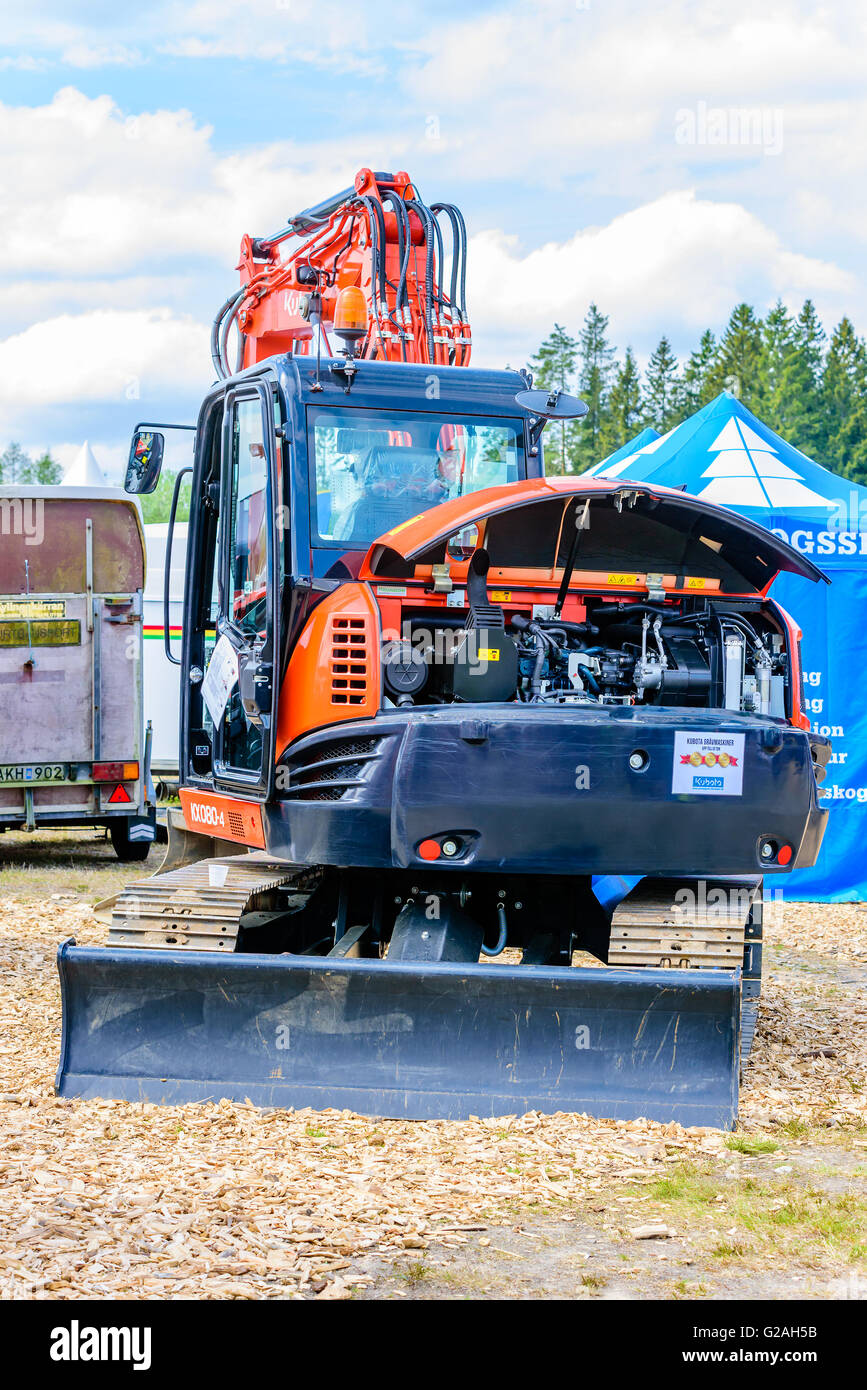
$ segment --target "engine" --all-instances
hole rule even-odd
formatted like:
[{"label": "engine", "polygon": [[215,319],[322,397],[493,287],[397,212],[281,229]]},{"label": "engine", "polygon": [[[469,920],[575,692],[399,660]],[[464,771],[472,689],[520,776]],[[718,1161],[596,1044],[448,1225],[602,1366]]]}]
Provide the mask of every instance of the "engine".
[{"label": "engine", "polygon": [[615,603],[586,600],[587,621],[569,622],[537,609],[533,615],[514,613],[508,623],[494,604],[468,618],[416,616],[406,621],[402,640],[389,644],[384,654],[384,681],[389,701],[393,705],[512,701],[549,705],[633,704],[722,708],[784,719],[786,715],[789,664],[785,636],[764,610],[686,599],[676,603]]}]

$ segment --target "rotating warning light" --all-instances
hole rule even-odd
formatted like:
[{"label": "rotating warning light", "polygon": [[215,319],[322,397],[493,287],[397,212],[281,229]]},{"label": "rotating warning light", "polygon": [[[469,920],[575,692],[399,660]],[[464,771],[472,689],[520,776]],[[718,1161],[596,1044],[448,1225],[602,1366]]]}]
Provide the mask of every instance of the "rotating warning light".
[{"label": "rotating warning light", "polygon": [[335,310],[333,328],[334,333],[346,343],[350,352],[366,336],[368,328],[368,315],[366,301],[361,290],[353,285],[342,289],[338,295]]}]

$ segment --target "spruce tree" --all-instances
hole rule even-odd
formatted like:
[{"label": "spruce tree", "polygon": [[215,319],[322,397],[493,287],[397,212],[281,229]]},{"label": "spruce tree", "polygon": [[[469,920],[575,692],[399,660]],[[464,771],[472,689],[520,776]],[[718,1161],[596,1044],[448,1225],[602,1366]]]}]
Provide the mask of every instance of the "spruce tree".
[{"label": "spruce tree", "polygon": [[667,338],[664,334],[651,356],[646,373],[644,398],[645,404],[645,420],[661,434],[666,433],[680,419],[678,387],[678,361]]},{"label": "spruce tree", "polygon": [[797,378],[799,365],[796,356],[796,331],[794,322],[779,298],[761,325],[762,337],[762,351],[760,356],[758,381],[751,408],[773,429],[785,437],[790,436],[797,414]]},{"label": "spruce tree", "polygon": [[726,388],[750,409],[760,390],[760,374],[763,344],[761,326],[751,305],[742,302],[733,311],[719,344],[716,361],[708,379],[714,395]]},{"label": "spruce tree", "polygon": [[614,349],[607,339],[608,317],[602,314],[595,303],[590,305],[579,338],[580,363],[579,392],[588,407],[588,413],[577,426],[573,435],[573,457],[576,471],[581,472],[604,457],[603,439],[606,426],[612,375],[614,371]]},{"label": "spruce tree", "polygon": [[824,412],[828,433],[825,457],[821,461],[834,470],[861,483],[867,484],[867,349],[863,340],[858,338],[848,317],[844,317],[832,335],[824,370],[823,385]]},{"label": "spruce tree", "polygon": [[[535,386],[541,389],[568,392],[572,391],[578,356],[578,344],[561,325],[555,323],[553,332],[545,339],[530,363]],[[570,423],[562,420],[556,430],[556,444],[557,468],[546,465],[547,472],[567,473],[570,454]],[[549,462],[554,452],[549,439],[545,452]],[[552,434],[552,426],[548,425],[546,434]]]},{"label": "spruce tree", "polygon": [[702,335],[698,348],[692,352],[685,366],[679,382],[677,394],[678,402],[678,415],[682,419],[696,412],[711,400],[716,393],[714,388],[712,376],[717,356],[717,343],[713,332],[708,329]]},{"label": "spruce tree", "polygon": [[795,325],[795,386],[799,393],[798,434],[792,441],[800,449],[811,457],[824,462],[827,452],[828,429],[824,411],[823,380],[826,346],[826,335],[811,299],[806,299]]},{"label": "spruce tree", "polygon": [[610,394],[606,416],[600,435],[601,457],[606,457],[618,449],[636,434],[641,427],[643,407],[640,373],[632,348],[628,345],[623,363],[619,365]]}]

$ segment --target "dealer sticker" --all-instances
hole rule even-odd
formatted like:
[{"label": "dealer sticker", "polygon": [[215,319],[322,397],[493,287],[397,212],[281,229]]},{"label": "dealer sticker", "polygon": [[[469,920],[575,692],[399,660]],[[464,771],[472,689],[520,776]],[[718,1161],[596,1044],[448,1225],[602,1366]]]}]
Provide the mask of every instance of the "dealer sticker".
[{"label": "dealer sticker", "polygon": [[745,734],[700,733],[676,731],[674,741],[672,794],[709,795],[742,795]]}]

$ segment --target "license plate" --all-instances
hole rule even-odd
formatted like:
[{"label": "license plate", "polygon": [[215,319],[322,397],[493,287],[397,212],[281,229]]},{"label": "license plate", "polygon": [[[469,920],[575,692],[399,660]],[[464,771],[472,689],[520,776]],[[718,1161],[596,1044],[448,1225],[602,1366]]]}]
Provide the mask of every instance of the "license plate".
[{"label": "license plate", "polygon": [[47,763],[45,764],[19,765],[0,765],[0,785],[32,783],[44,784],[54,782],[62,782],[68,780],[68,764]]}]

